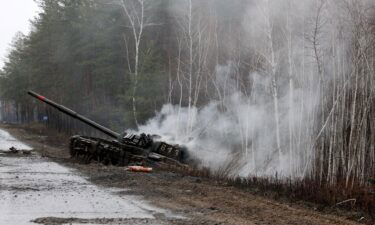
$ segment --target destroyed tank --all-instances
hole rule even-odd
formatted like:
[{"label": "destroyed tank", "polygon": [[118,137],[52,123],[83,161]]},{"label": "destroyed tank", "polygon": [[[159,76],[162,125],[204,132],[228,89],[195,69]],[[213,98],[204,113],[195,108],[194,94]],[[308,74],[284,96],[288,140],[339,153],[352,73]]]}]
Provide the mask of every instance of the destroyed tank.
[{"label": "destroyed tank", "polygon": [[78,120],[107,135],[112,138],[111,140],[101,138],[77,135],[71,136],[69,147],[71,156],[82,160],[87,163],[95,161],[105,164],[111,164],[121,166],[125,166],[131,164],[137,164],[142,165],[152,163],[163,163],[183,165],[187,162],[187,149],[178,145],[172,145],[162,141],[158,141],[158,135],[140,134],[133,134],[125,132],[120,134],[89,119],[62,105],[60,105],[32,91],[28,91],[28,94],[37,99],[55,108],[61,112]]}]

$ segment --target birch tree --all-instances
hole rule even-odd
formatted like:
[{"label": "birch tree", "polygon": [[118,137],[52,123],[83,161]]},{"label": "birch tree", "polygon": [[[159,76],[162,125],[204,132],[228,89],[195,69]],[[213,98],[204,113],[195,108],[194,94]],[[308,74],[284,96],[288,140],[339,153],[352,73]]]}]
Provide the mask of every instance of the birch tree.
[{"label": "birch tree", "polygon": [[138,83],[139,70],[140,66],[140,48],[145,28],[152,25],[145,14],[148,7],[151,1],[145,0],[121,0],[120,2],[123,10],[130,24],[129,28],[132,34],[134,43],[134,64],[135,65],[131,66],[129,60],[129,56],[130,58],[129,47],[127,42],[127,38],[124,34],[124,39],[127,51],[128,59],[128,64],[129,70],[134,76],[134,81],[132,93],[132,107],[134,120],[137,127],[139,126],[137,116],[136,95]]}]

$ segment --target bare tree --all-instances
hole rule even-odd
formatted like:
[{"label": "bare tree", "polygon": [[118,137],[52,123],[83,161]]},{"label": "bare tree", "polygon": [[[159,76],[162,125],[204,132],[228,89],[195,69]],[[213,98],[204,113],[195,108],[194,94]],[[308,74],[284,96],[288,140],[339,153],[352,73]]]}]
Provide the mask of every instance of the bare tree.
[{"label": "bare tree", "polygon": [[138,84],[138,80],[140,64],[140,47],[144,32],[144,29],[155,24],[151,23],[146,15],[146,11],[150,5],[150,1],[146,0],[121,0],[120,3],[124,12],[127,17],[130,24],[129,29],[130,27],[134,42],[134,65],[132,66],[130,65],[128,40],[126,36],[124,38],[125,44],[127,48],[127,55],[129,71],[134,74],[134,81],[132,93],[132,105],[134,120],[137,127],[138,125],[136,101],[136,95]]}]

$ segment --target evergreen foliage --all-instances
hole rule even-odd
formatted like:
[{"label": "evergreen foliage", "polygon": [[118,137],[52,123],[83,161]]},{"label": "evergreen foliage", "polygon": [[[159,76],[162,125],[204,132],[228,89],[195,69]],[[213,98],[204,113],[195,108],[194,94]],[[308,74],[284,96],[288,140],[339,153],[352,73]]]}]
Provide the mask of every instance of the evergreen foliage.
[{"label": "evergreen foliage", "polygon": [[[130,52],[126,55],[126,48],[132,45],[130,38],[127,43],[123,39],[131,35],[130,31],[126,26],[126,18],[117,2],[92,0],[73,1],[69,0],[40,0],[41,13],[33,22],[32,32],[27,37],[19,33],[14,39],[8,59],[1,73],[1,97],[3,101],[10,101],[19,107],[21,111],[42,107],[25,94],[27,90],[31,89],[72,108],[85,115],[106,125],[119,129],[134,127],[129,100],[131,96],[131,88],[133,81],[132,75],[127,66],[129,60],[131,64]],[[149,39],[141,50],[141,62],[140,89],[137,93],[138,104],[140,108],[139,120],[143,122],[152,115],[160,106],[165,95],[162,83],[166,75],[163,68],[164,64],[163,59],[160,55],[160,47],[154,44],[157,40],[152,37],[156,32],[148,34]],[[34,118],[23,118],[28,121]],[[32,117],[30,111],[28,117]],[[41,114],[43,110],[39,110]]]}]

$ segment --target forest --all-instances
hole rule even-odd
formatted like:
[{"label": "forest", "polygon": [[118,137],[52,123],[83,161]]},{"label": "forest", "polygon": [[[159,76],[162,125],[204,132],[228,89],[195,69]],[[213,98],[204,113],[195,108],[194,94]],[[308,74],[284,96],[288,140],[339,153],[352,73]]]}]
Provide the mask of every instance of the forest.
[{"label": "forest", "polygon": [[[297,186],[314,196],[319,191],[323,201],[334,204],[355,198],[359,207],[369,209],[375,205],[375,201],[368,193],[375,179],[375,2],[371,0],[241,0],[233,1],[215,0],[38,0],[41,9],[39,15],[31,21],[32,27],[30,34],[17,34],[14,38],[5,65],[0,71],[1,120],[15,123],[43,122],[65,133],[94,132],[83,125],[64,116],[27,96],[27,90],[33,90],[117,131],[129,129],[135,132],[155,133],[170,141],[187,146],[192,153],[202,161],[201,166],[234,179],[254,177],[258,178],[275,177],[285,181],[295,181]],[[47,114],[49,121],[42,121]]]}]

